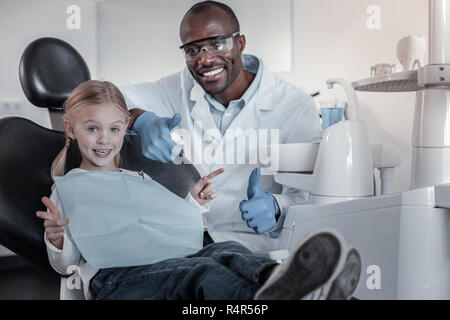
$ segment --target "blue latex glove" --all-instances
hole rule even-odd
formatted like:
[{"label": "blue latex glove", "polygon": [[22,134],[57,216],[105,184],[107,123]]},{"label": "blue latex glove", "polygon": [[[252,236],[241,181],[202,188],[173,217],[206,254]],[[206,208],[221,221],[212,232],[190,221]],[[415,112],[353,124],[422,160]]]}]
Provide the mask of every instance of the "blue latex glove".
[{"label": "blue latex glove", "polygon": [[141,141],[142,152],[144,156],[153,160],[165,163],[172,161],[180,153],[182,148],[172,141],[170,134],[170,131],[176,127],[181,121],[181,117],[179,114],[175,114],[172,118],[164,117],[159,117],[153,112],[146,111],[137,118],[132,129],[139,134]]},{"label": "blue latex glove", "polygon": [[252,228],[259,234],[261,234],[270,230],[276,225],[276,214],[278,210],[278,207],[274,198],[272,195],[264,191],[259,187],[260,173],[260,169],[256,168],[252,172],[249,179],[249,183],[247,191],[248,200],[242,200],[239,207],[242,215],[242,219],[247,222],[247,225]]}]

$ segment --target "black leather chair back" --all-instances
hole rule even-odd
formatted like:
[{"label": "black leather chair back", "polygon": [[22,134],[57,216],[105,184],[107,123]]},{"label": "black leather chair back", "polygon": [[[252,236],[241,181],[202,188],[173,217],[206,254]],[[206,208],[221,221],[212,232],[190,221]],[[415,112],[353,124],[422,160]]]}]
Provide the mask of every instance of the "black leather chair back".
[{"label": "black leather chair back", "polygon": [[49,196],[52,183],[49,168],[53,160],[64,145],[65,140],[63,133],[43,128],[33,122],[26,119],[14,117],[0,119],[0,244],[6,247],[25,259],[38,269],[50,274],[55,273],[49,264],[43,239],[43,221],[35,216],[36,210],[47,210],[40,200],[42,196]]},{"label": "black leather chair back", "polygon": [[[43,237],[44,233],[43,221],[35,216],[36,210],[47,210],[39,199],[50,195],[53,182],[50,175],[51,164],[58,153],[64,146],[65,138],[63,132],[46,129],[29,120],[17,117],[0,118],[0,244],[24,258],[39,270],[50,274],[57,275],[49,264]],[[61,40],[53,38],[43,38],[35,41],[28,46],[22,57],[20,65],[20,80],[25,93],[30,101],[40,107],[60,108],[73,89],[80,83],[90,78],[85,62],[74,48]],[[125,140],[121,153],[121,168],[133,170],[142,170],[165,187],[181,197],[185,197],[194,184],[200,177],[196,169],[190,164],[176,165],[172,163],[164,164],[145,158],[141,151],[139,136],[130,134]],[[66,170],[79,166],[80,160],[76,145],[70,145]]]},{"label": "black leather chair back", "polygon": [[45,37],[35,40],[27,46],[22,55],[19,65],[19,77],[21,85],[25,95],[32,104],[38,107],[57,109],[62,109],[62,105],[76,86],[83,82],[91,79],[90,73],[87,65],[82,57],[71,45],[64,41],[56,38]]}]

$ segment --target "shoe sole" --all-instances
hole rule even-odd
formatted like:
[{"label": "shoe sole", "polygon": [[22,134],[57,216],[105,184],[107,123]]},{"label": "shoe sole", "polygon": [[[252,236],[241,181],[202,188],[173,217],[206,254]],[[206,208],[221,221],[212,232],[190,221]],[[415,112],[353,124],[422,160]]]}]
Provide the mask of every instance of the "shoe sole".
[{"label": "shoe sole", "polygon": [[[318,231],[305,239],[297,248],[286,264],[279,267],[284,269],[281,269],[262,286],[255,296],[256,300],[292,300],[300,299],[327,283],[331,283],[326,287],[329,288],[333,279],[337,277],[338,270],[340,270],[345,262],[343,251],[345,247],[343,238],[332,231]],[[328,291],[321,293],[327,296]]]},{"label": "shoe sole", "polygon": [[337,277],[333,282],[326,299],[329,300],[347,300],[351,299],[352,295],[356,289],[360,279],[361,269],[361,259],[359,254],[355,248],[350,248],[347,254],[345,265],[344,267]]}]

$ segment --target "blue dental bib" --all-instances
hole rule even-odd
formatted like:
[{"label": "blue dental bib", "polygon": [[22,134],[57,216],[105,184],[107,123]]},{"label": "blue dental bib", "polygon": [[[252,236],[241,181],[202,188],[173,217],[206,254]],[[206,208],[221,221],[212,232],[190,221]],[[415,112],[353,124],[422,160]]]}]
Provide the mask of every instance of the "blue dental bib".
[{"label": "blue dental bib", "polygon": [[102,171],[85,171],[87,172],[72,173],[62,177],[55,177],[55,184],[61,200],[65,217],[69,219],[67,232],[87,262],[97,268],[124,267],[151,264],[167,259],[181,257],[194,253],[202,248],[203,238],[203,224],[202,215],[198,208],[172,193],[156,182],[150,179],[131,175],[122,172]]}]

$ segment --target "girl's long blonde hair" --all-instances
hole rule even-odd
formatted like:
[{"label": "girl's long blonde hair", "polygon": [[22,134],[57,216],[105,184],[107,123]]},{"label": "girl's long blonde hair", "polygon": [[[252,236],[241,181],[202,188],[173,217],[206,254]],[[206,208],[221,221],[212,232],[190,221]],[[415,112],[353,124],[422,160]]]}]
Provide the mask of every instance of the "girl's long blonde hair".
[{"label": "girl's long blonde hair", "polygon": [[[71,94],[64,104],[64,120],[73,121],[73,117],[77,111],[84,107],[88,107],[90,105],[106,103],[112,103],[125,113],[127,122],[131,119],[131,115],[128,111],[124,97],[118,88],[112,83],[107,81],[89,80],[78,85]],[[68,149],[71,141],[66,132],[66,143],[53,162],[51,168],[51,176],[63,176],[65,173],[65,167]],[[119,167],[120,153],[114,158],[115,166]]]}]

